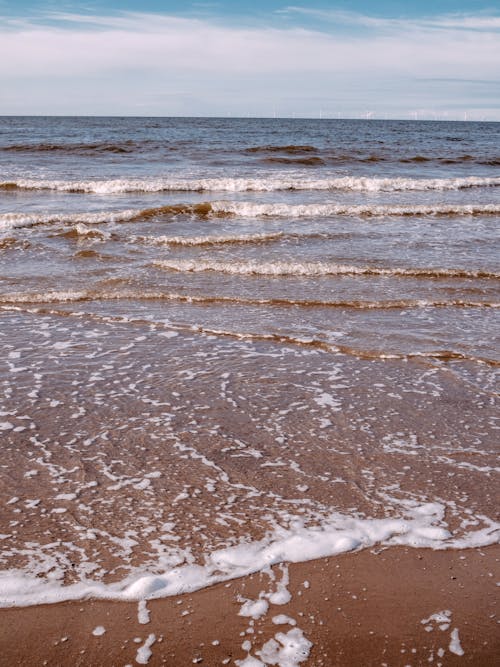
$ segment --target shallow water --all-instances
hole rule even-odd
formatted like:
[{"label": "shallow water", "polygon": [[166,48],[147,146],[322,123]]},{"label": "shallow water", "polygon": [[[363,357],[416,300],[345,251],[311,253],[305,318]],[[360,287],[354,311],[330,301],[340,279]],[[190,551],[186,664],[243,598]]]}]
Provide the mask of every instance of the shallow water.
[{"label": "shallow water", "polygon": [[[0,120],[0,342],[2,346],[0,423],[3,458],[0,474],[3,604],[21,604],[86,594],[126,596],[176,592],[240,574],[283,559],[298,560],[383,542],[442,547],[496,542],[497,387],[500,268],[497,249],[500,214],[499,124],[423,122],[186,119],[4,118]],[[172,584],[172,567],[183,569]]]}]

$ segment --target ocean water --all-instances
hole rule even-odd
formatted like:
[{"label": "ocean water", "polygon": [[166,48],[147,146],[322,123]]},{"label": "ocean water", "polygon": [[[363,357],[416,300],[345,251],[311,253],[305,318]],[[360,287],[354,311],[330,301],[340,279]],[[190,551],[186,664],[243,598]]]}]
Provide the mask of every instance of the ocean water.
[{"label": "ocean water", "polygon": [[487,545],[498,540],[497,503],[499,316],[500,125],[494,123],[249,119],[76,118],[4,118],[0,118],[0,432],[3,460],[0,469],[0,605],[29,604],[91,595],[127,599],[174,594],[254,571],[273,563],[304,560],[382,543],[441,548]]}]

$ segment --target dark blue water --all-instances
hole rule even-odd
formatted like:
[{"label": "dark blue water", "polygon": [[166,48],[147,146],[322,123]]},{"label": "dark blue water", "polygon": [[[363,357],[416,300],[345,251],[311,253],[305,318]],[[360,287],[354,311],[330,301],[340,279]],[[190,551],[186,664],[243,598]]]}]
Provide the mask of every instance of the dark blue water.
[{"label": "dark blue water", "polygon": [[59,179],[144,177],[168,174],[226,175],[228,169],[237,170],[240,175],[256,175],[263,170],[278,171],[309,166],[315,172],[384,176],[445,177],[476,175],[497,175],[500,164],[500,131],[498,123],[332,120],[141,118],[4,118],[0,118],[0,163],[4,177],[16,175]]}]

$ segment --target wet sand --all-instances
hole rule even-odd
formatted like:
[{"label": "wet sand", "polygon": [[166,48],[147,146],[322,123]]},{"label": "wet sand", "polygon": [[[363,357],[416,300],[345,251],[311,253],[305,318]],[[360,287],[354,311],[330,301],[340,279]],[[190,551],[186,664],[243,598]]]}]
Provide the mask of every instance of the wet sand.
[{"label": "wet sand", "polygon": [[[214,665],[231,664],[248,656],[241,646],[246,639],[252,643],[252,654],[278,632],[287,632],[292,626],[272,624],[272,618],[281,613],[294,619],[313,645],[307,665],[314,667],[369,665],[474,665],[481,667],[497,665],[500,653],[497,613],[499,546],[482,549],[435,551],[395,547],[379,552],[365,551],[290,566],[291,601],[284,605],[271,605],[267,613],[253,623],[237,614],[241,607],[238,596],[255,600],[261,590],[269,585],[269,576],[263,573],[211,587],[194,593],[148,602],[150,623],[139,624],[136,603],[89,601],[0,610],[1,665],[106,666],[136,664],[137,651],[151,633],[156,637],[148,665],[183,667],[192,664]],[[432,615],[446,610],[451,611],[451,625],[441,630],[438,622],[421,623]],[[450,651],[451,632],[456,628],[464,655],[458,655]],[[101,637],[91,634],[98,625],[107,630]]]}]

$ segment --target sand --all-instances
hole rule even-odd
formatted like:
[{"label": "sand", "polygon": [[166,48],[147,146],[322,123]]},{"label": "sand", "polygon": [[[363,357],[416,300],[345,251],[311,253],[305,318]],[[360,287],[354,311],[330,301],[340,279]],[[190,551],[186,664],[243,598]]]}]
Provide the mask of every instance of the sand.
[{"label": "sand", "polygon": [[[241,607],[238,597],[257,599],[260,591],[269,588],[269,575],[260,574],[207,588],[192,594],[147,602],[150,619],[148,624],[139,624],[137,603],[90,601],[0,610],[0,665],[115,666],[135,665],[138,650],[151,635],[155,635],[148,664],[186,667],[192,664],[213,665],[234,664],[248,655],[240,646],[246,639],[252,643],[252,654],[279,631],[287,632],[291,625],[273,625],[272,618],[281,613],[293,618],[313,646],[305,665],[312,667],[359,666],[475,665],[485,667],[500,664],[500,636],[496,611],[499,546],[480,549],[436,551],[396,547],[377,552],[368,550],[289,566],[291,601],[284,605],[271,605],[267,614],[253,623],[253,632],[248,633],[249,619],[237,615]],[[442,611],[451,611],[449,628],[435,621],[421,622]],[[463,652],[460,656],[449,650],[455,628]],[[92,633],[100,625],[106,631],[98,637]]]}]

